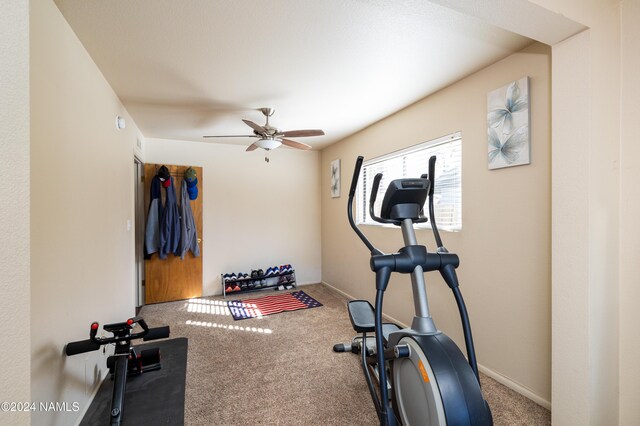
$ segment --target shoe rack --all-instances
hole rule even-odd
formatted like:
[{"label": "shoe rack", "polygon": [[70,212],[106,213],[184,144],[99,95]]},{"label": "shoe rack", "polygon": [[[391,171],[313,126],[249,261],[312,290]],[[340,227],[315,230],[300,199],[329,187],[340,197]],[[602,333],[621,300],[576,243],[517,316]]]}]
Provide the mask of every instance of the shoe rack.
[{"label": "shoe rack", "polygon": [[298,287],[296,281],[295,270],[291,268],[284,272],[270,273],[263,273],[262,275],[238,274],[238,276],[243,275],[246,277],[239,278],[234,274],[221,274],[221,281],[223,296],[240,294],[255,291],[272,289],[275,290],[286,290]]}]

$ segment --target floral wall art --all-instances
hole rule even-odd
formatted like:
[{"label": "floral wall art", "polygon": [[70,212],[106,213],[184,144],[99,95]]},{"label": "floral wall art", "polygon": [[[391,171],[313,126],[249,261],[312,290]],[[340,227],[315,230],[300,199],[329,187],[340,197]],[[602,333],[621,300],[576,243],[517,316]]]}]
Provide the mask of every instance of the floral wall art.
[{"label": "floral wall art", "polygon": [[488,165],[490,170],[526,164],[530,164],[530,147],[529,78],[525,77],[488,93],[487,100],[488,108],[487,119],[488,141]]},{"label": "floral wall art", "polygon": [[331,162],[331,196],[334,198],[340,197],[340,159],[336,159]]}]

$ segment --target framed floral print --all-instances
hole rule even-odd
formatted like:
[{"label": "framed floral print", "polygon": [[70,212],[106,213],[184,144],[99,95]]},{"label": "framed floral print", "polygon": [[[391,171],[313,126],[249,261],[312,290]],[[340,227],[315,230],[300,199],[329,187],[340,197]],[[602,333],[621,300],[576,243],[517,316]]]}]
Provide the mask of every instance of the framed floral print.
[{"label": "framed floral print", "polygon": [[336,159],[331,162],[331,197],[334,198],[340,197],[340,159]]},{"label": "framed floral print", "polygon": [[530,164],[530,135],[529,78],[525,77],[488,93],[487,100],[488,109],[487,116],[488,146],[488,166],[490,170],[521,165]]}]

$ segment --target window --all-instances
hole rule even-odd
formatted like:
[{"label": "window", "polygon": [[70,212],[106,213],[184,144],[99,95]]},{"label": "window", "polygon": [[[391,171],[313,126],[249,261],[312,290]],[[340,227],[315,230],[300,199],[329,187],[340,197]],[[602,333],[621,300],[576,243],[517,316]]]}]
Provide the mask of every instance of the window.
[{"label": "window", "polygon": [[[373,180],[376,174],[383,173],[374,208],[375,213],[379,214],[383,198],[389,182],[395,179],[417,177],[428,173],[428,161],[431,156],[436,155],[434,206],[438,229],[449,231],[458,231],[462,230],[461,213],[461,132],[443,137],[363,162],[363,169],[356,194],[357,198],[357,224],[382,225],[369,217],[369,202]],[[416,227],[430,228],[430,221],[423,224],[416,224]],[[425,202],[424,214],[428,216],[428,206]]]}]

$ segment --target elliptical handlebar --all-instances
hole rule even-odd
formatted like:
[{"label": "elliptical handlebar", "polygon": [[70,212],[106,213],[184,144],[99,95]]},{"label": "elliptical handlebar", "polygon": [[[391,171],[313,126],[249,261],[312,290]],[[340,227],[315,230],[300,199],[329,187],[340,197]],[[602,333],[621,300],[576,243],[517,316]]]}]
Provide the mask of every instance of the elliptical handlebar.
[{"label": "elliptical handlebar", "polygon": [[[348,218],[350,225],[355,232],[362,241],[367,247],[372,254],[382,254],[379,250],[375,248],[372,244],[360,230],[355,223],[353,216],[353,200],[361,170],[364,158],[362,156],[358,156],[356,162],[353,174],[352,179],[347,205],[347,212]],[[379,185],[379,179],[378,182]]]},{"label": "elliptical handlebar", "polygon": [[431,182],[428,194],[428,199],[429,217],[431,221],[431,225],[438,250],[438,252],[447,252],[446,248],[444,248],[437,226],[436,221],[434,206],[435,173],[436,155],[430,157],[429,162],[428,173],[428,177]]},{"label": "elliptical handlebar", "polygon": [[431,157],[430,157],[429,161],[428,170],[428,177],[431,181],[431,185],[430,186],[428,195],[433,197],[435,185],[435,169],[436,157],[435,155]]},{"label": "elliptical handlebar", "polygon": [[374,206],[379,188],[380,183],[383,176],[383,173],[378,173],[374,178],[371,195],[370,196],[369,209],[369,213],[372,219],[380,223],[384,223],[395,224],[395,221],[391,220],[384,219],[376,215],[374,210]]},{"label": "elliptical handlebar", "polygon": [[356,160],[356,162],[353,175],[352,176],[352,180],[349,193],[349,199],[353,199],[356,189],[362,165],[364,160],[363,156],[358,156]]}]

